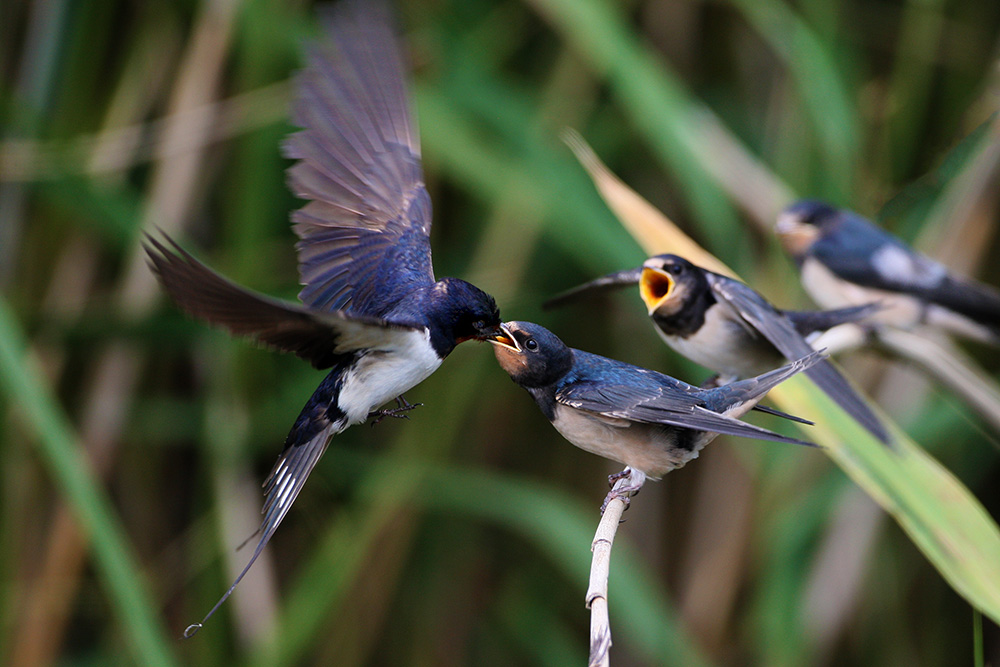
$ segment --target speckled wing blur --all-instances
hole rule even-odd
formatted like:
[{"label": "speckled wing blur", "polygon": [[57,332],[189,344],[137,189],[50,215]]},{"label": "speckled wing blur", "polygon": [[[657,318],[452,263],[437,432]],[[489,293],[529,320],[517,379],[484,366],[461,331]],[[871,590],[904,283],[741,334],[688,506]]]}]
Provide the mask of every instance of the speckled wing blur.
[{"label": "speckled wing blur", "polygon": [[292,215],[297,243],[302,289],[299,296],[306,305],[327,310],[341,309],[350,313],[379,316],[415,287],[434,282],[430,248],[431,202],[423,181],[417,132],[411,120],[402,61],[396,44],[388,9],[382,2],[351,1],[342,3],[324,15],[323,24],[329,37],[309,48],[307,68],[296,77],[292,121],[305,129],[290,136],[284,146],[286,155],[299,161],[288,170],[289,186],[296,195],[312,201]]}]

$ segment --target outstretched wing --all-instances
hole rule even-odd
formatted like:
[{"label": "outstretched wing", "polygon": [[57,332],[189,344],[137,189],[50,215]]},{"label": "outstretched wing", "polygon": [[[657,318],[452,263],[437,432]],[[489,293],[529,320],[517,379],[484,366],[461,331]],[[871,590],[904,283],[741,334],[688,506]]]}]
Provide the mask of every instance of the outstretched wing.
[{"label": "outstretched wing", "polygon": [[147,235],[145,248],[153,269],[174,301],[189,315],[221,327],[236,335],[248,337],[262,345],[294,354],[309,361],[317,368],[328,368],[344,355],[363,348],[378,348],[390,346],[421,327],[412,323],[392,322],[371,317],[353,316],[340,312],[328,312],[307,308],[254,293],[235,284],[208,268],[167,237],[174,250]]},{"label": "outstretched wing", "polygon": [[608,274],[584,284],[571,288],[552,297],[542,304],[543,309],[559,307],[595,292],[614,290],[638,284],[641,276],[642,267]]},{"label": "outstretched wing", "polygon": [[[787,359],[797,359],[812,353],[813,349],[797,330],[791,320],[776,309],[754,290],[741,282],[710,272],[705,272],[713,291],[720,302],[727,304],[746,322],[754,329],[759,332]],[[856,420],[883,442],[889,442],[889,435],[882,423],[866,403],[828,360],[822,359],[804,371],[817,385]]]},{"label": "outstretched wing", "polygon": [[354,314],[380,316],[414,287],[433,282],[430,244],[431,206],[422,175],[418,135],[411,123],[404,70],[386,5],[370,0],[348,0],[339,4],[323,18],[326,36],[308,50],[306,68],[296,78],[291,120],[305,129],[290,136],[284,146],[286,155],[299,161],[288,170],[288,183],[295,195],[312,201],[291,215],[299,241],[297,246],[302,287],[299,297],[306,305],[323,310],[345,310]]}]

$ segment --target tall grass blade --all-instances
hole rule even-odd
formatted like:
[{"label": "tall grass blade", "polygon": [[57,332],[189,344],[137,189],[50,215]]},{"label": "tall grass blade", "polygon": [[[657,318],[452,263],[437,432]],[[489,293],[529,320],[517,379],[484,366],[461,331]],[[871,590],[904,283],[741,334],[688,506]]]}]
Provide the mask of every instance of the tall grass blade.
[{"label": "tall grass blade", "polygon": [[164,666],[175,664],[162,627],[153,616],[153,606],[127,539],[108,498],[89,472],[90,468],[77,445],[73,430],[37,370],[29,362],[26,342],[14,315],[5,300],[0,299],[0,385],[12,404],[19,407],[37,438],[40,453],[55,482],[77,515],[83,531],[89,536],[95,564],[103,579],[120,624],[140,663],[149,665]]},{"label": "tall grass blade", "polygon": [[852,169],[857,161],[860,144],[860,125],[852,97],[832,55],[814,31],[782,0],[730,0],[769,44],[789,71],[819,138],[827,188],[825,195],[836,200],[848,195],[851,191]]}]

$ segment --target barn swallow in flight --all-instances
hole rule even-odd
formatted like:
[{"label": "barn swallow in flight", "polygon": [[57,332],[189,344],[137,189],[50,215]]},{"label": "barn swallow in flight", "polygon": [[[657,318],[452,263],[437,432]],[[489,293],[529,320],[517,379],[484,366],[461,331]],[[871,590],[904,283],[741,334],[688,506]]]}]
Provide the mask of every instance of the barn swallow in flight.
[{"label": "barn swallow in flight", "polygon": [[307,66],[296,79],[292,118],[303,130],[291,135],[284,146],[287,156],[297,161],[287,172],[292,191],[310,202],[292,214],[298,251],[302,306],[253,293],[216,274],[170,240],[170,246],[148,237],[146,249],[155,271],[171,298],[188,314],[273,349],[296,354],[328,373],[298,416],[286,440],[284,450],[264,484],[266,497],[259,540],[248,564],[201,623],[190,626],[184,634],[191,637],[235,589],[280,524],[332,437],[428,377],[460,342],[472,339],[484,340],[499,331],[500,316],[493,298],[468,282],[453,278],[434,279],[430,249],[431,204],[422,174],[418,138],[409,111],[402,63],[385,6],[353,0],[339,4],[324,20],[327,37],[308,51]]},{"label": "barn swallow in flight", "polygon": [[[546,302],[545,307],[557,305],[590,291],[638,284],[641,298],[660,337],[673,349],[687,358],[720,374],[722,381],[751,377],[775,368],[784,361],[804,357],[814,350],[804,337],[842,324],[866,318],[878,310],[879,305],[871,303],[832,311],[782,311],[770,304],[764,297],[744,283],[700,267],[677,255],[665,254],[649,258],[638,268],[607,275],[558,295]],[[879,419],[832,364],[824,358],[804,372],[850,415],[884,443],[889,443],[889,435]]]},{"label": "barn swallow in flight", "polygon": [[807,441],[784,436],[736,419],[750,410],[773,386],[820,361],[823,355],[810,349],[808,356],[759,376],[712,388],[699,388],[651,370],[570,348],[543,326],[526,322],[507,322],[501,325],[501,333],[491,339],[498,363],[514,382],[529,392],[545,416],[564,437],[579,448],[626,465],[631,471],[630,486],[611,495],[627,496],[638,489],[647,477],[654,480],[698,457],[700,450],[720,433],[744,437],[810,445]]},{"label": "barn swallow in flight", "polygon": [[783,244],[799,266],[804,287],[815,301],[827,307],[837,307],[877,300],[884,306],[874,321],[906,329],[924,324],[987,343],[1000,344],[1000,293],[986,285],[955,276],[944,266],[914,251],[898,239],[853,212],[834,208],[822,202],[803,200],[788,206],[779,217],[775,228]]}]

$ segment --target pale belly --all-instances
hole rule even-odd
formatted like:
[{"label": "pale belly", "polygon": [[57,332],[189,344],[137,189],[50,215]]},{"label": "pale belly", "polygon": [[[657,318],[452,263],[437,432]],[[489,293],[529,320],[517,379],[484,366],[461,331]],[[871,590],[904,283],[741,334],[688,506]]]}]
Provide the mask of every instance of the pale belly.
[{"label": "pale belly", "polygon": [[349,424],[363,422],[370,412],[415,386],[432,374],[440,365],[442,360],[438,358],[430,344],[428,335],[424,332],[414,332],[404,345],[394,349],[384,350],[373,350],[367,353],[344,379],[339,396],[339,406],[346,413]]},{"label": "pale belly", "polygon": [[966,317],[939,305],[926,303],[908,295],[865,288],[848,283],[834,276],[825,266],[813,259],[808,259],[803,263],[802,276],[804,286],[815,301],[828,308],[857,305],[878,301],[884,306],[869,319],[902,329],[911,329],[923,323],[963,336],[992,343],[997,339],[989,329]]},{"label": "pale belly", "polygon": [[678,430],[672,427],[632,422],[626,420],[595,416],[561,405],[556,405],[553,425],[566,439],[579,448],[638,470],[653,479],[658,479],[671,470],[682,467],[689,461],[697,457],[699,450],[715,438],[717,434],[703,432],[694,435],[691,450],[676,446]]},{"label": "pale belly", "polygon": [[717,305],[707,310],[704,324],[696,333],[686,338],[668,335],[657,328],[657,332],[667,345],[683,356],[727,378],[748,378],[773,369],[781,365],[783,359],[774,347],[761,336],[753,336],[749,331],[732,320],[723,316],[724,311]]}]

